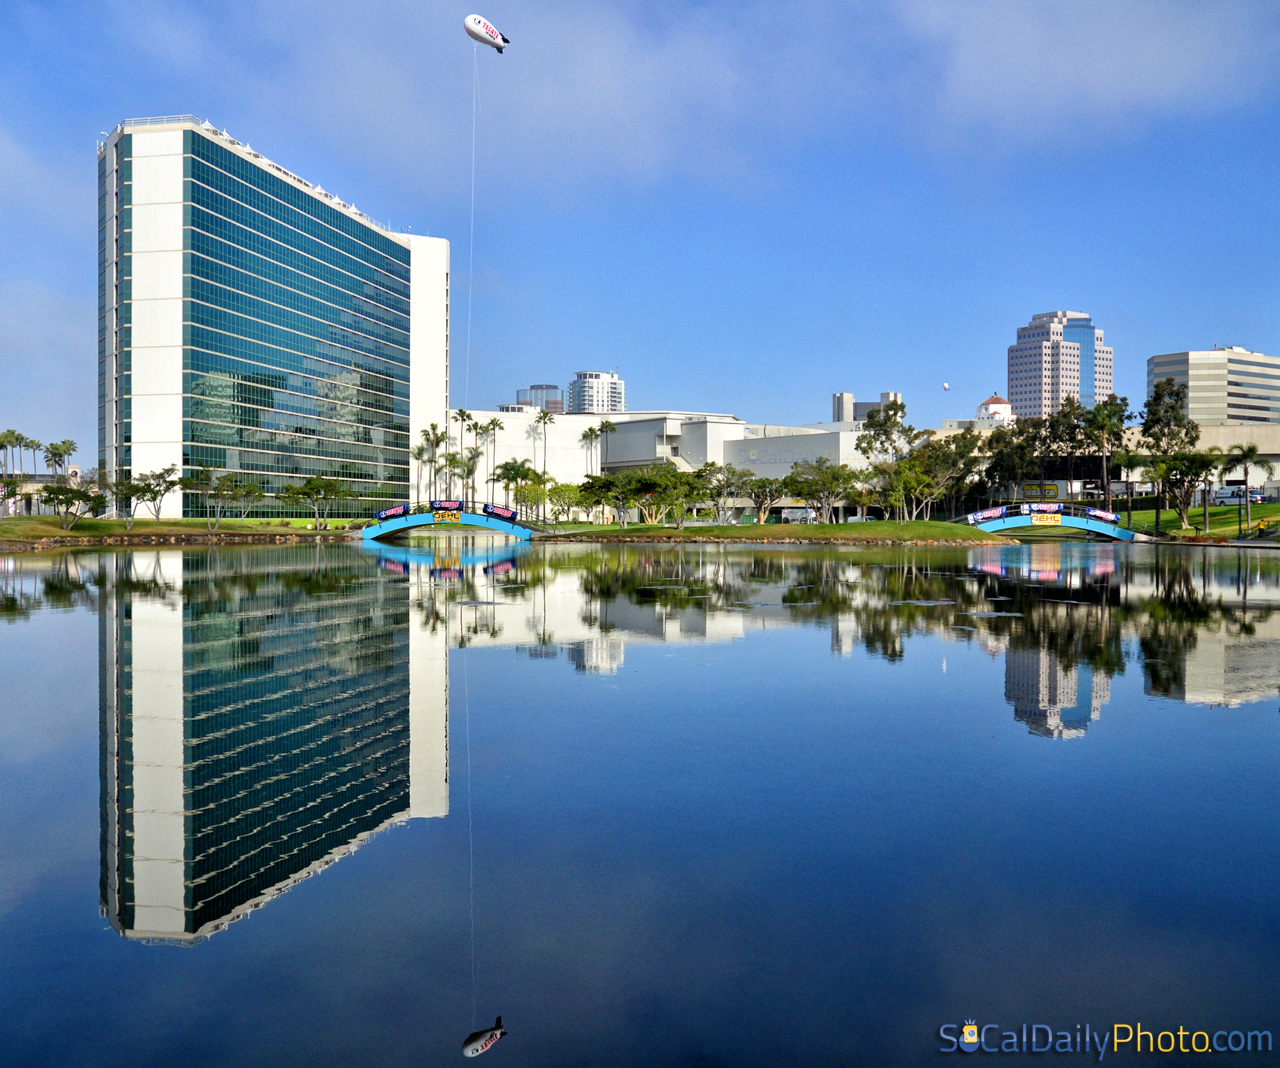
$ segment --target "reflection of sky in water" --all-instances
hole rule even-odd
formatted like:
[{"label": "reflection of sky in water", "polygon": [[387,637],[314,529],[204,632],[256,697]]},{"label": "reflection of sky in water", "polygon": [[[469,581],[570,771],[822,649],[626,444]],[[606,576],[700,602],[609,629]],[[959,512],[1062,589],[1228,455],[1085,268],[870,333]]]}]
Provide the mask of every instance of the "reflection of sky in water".
[{"label": "reflection of sky in water", "polygon": [[[195,1063],[410,1063],[456,1056],[461,1037],[501,1012],[512,1035],[489,1055],[527,1062],[623,1064],[917,1063],[933,1060],[939,1023],[979,1021],[1268,1027],[1276,1001],[1275,845],[1280,555],[1052,544],[906,554],[535,546],[516,556],[483,539],[459,538],[432,549],[323,549],[84,556],[62,569],[46,558],[0,566],[0,671],[16,685],[0,717],[1,980],[11,995],[0,1038],[13,1063]],[[476,1024],[472,1024],[468,815],[475,835]]]}]

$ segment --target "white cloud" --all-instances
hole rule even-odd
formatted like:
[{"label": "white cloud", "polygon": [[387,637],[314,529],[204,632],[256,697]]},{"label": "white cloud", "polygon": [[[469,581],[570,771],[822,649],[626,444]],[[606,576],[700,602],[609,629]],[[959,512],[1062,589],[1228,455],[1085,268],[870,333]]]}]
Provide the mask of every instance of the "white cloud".
[{"label": "white cloud", "polygon": [[1203,114],[1248,101],[1274,88],[1280,35],[1280,9],[1268,4],[1219,0],[1211,4],[1173,0],[1035,0],[968,0],[962,5],[943,0],[904,0],[898,9],[903,29],[926,49],[928,82],[918,89],[936,122],[990,126],[1019,136],[1049,134],[1055,143],[1066,130],[1054,124],[1074,123],[1070,136],[1094,135],[1123,122],[1183,113]]}]

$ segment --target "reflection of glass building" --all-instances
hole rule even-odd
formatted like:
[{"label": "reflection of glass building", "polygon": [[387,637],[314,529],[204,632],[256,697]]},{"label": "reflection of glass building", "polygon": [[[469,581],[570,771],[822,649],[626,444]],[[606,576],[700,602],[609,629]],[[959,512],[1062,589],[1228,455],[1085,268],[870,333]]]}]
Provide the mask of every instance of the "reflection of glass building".
[{"label": "reflection of glass building", "polygon": [[233,570],[219,574],[219,554],[158,553],[139,569],[132,554],[107,558],[115,571],[101,616],[101,903],[114,928],[129,938],[183,942],[200,940],[350,852],[388,825],[415,816],[447,813],[447,688],[443,655],[423,657],[409,631],[407,585],[348,558],[333,567],[313,549],[235,552]]},{"label": "reflection of glass building", "polygon": [[1064,668],[1055,652],[1044,648],[1011,648],[1005,652],[1005,699],[1014,706],[1015,717],[1026,724],[1031,733],[1058,738],[1074,738],[1083,736],[1090,721],[1099,718],[1101,707],[1110,701],[1110,678],[1086,665]]},{"label": "reflection of glass building", "polygon": [[[192,115],[124,121],[99,146],[99,466],[113,479],[174,467],[187,476],[203,465],[257,484],[270,495],[313,474],[336,478],[365,497],[406,498],[411,438],[433,421],[447,426],[448,241],[390,231],[350,205]],[[163,503],[163,518],[202,513],[199,497],[176,489]],[[348,514],[365,514],[367,506],[339,505]]]}]

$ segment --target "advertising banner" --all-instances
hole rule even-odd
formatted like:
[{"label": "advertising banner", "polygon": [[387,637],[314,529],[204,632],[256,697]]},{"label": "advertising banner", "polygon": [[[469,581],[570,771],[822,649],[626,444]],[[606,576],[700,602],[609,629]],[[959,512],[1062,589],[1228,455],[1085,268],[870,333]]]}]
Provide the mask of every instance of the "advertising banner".
[{"label": "advertising banner", "polygon": [[1102,520],[1114,524],[1118,524],[1121,518],[1119,514],[1104,510],[1091,508],[1086,508],[1086,515],[1091,518]]},{"label": "advertising banner", "polygon": [[1034,513],[1030,517],[1033,525],[1061,525],[1061,515],[1055,514]]},{"label": "advertising banner", "polygon": [[442,511],[461,511],[465,510],[465,502],[460,500],[434,500],[430,502],[432,512]]},{"label": "advertising banner", "polygon": [[410,505],[405,503],[380,511],[376,513],[376,520],[381,521],[395,517],[408,515],[410,512]]},{"label": "advertising banner", "polygon": [[999,506],[971,513],[967,517],[969,524],[973,525],[1005,517],[1008,509],[1004,506]]},{"label": "advertising banner", "polygon": [[484,504],[482,513],[514,523],[517,518],[517,513],[515,510],[490,504]]},{"label": "advertising banner", "polygon": [[1022,514],[1047,513],[1060,513],[1062,510],[1062,503],[1029,503],[1022,506]]},{"label": "advertising banner", "polygon": [[454,510],[437,510],[433,512],[433,520],[435,524],[446,523],[461,524],[461,512]]}]

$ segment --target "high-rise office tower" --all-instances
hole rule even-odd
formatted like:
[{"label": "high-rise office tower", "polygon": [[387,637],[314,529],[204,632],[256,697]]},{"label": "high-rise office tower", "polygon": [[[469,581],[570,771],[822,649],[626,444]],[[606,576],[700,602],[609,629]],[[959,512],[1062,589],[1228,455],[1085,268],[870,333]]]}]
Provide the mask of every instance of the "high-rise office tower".
[{"label": "high-rise office tower", "polygon": [[[174,467],[178,474],[196,474],[202,466],[258,485],[270,495],[313,474],[336,478],[367,499],[408,499],[410,442],[432,421],[447,425],[449,269],[448,241],[390,231],[318,185],[313,185],[193,115],[123,121],[99,148],[99,466],[113,479]],[[163,502],[162,517],[201,514],[201,498],[175,489]],[[371,503],[347,501],[346,514],[366,514]],[[269,496],[263,513],[282,511]]]},{"label": "high-rise office tower", "polygon": [[625,384],[615,372],[576,372],[574,380],[569,384],[566,412],[572,414],[609,413],[625,411]]},{"label": "high-rise office tower", "polygon": [[559,386],[552,384],[534,384],[527,388],[518,389],[516,404],[533,407],[555,414],[560,414],[565,411],[564,392]]},{"label": "high-rise office tower", "polygon": [[1151,397],[1156,381],[1169,378],[1188,387],[1187,414],[1202,426],[1238,422],[1263,422],[1280,423],[1280,358],[1250,351],[1237,346],[1228,346],[1206,351],[1190,351],[1153,356],[1147,360],[1147,398]]},{"label": "high-rise office tower", "polygon": [[1085,312],[1057,311],[1033,316],[1029,324],[1017,330],[1017,343],[1008,348],[1008,394],[1014,415],[1021,418],[1050,416],[1056,413],[1067,396],[1074,396],[1088,408],[1113,392],[1113,350],[1105,345],[1103,332]]}]

